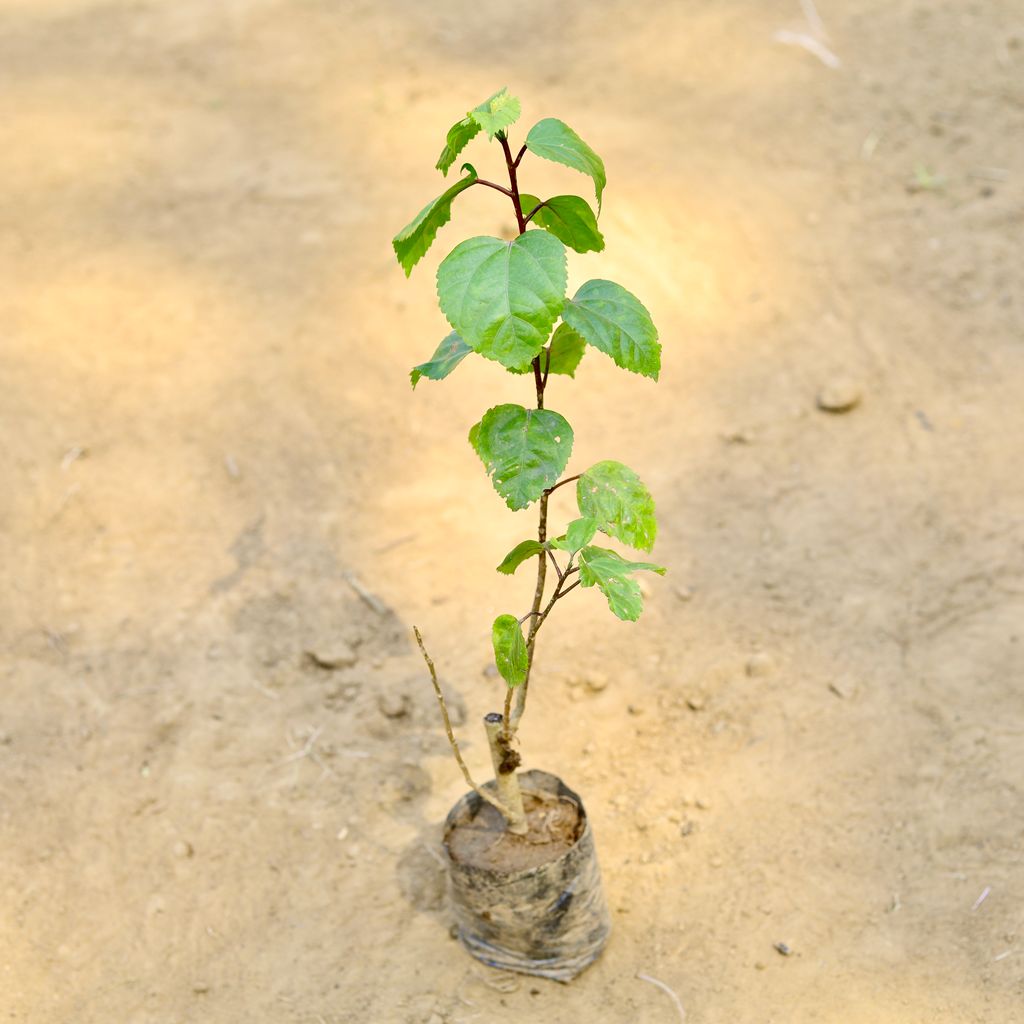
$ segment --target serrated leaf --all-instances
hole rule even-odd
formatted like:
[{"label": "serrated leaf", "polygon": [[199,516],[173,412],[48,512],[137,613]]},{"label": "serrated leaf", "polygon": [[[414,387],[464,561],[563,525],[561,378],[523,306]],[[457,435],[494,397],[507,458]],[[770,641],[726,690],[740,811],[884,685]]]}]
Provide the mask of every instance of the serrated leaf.
[{"label": "serrated leaf", "polygon": [[543,347],[563,307],[566,281],[566,252],[561,242],[545,231],[532,230],[508,242],[490,236],[478,236],[461,243],[442,262],[437,271],[437,289],[440,306],[452,327],[477,352],[510,368],[527,365]]},{"label": "serrated leaf", "polygon": [[408,277],[413,267],[427,251],[434,240],[439,229],[449,221],[451,216],[451,203],[459,194],[476,182],[477,176],[471,165],[465,164],[469,170],[467,175],[422,209],[415,219],[398,233],[393,240],[393,246],[399,262]]},{"label": "serrated leaf", "polygon": [[441,153],[435,166],[446,176],[448,171],[464,148],[480,132],[480,125],[474,120],[468,116],[458,122],[448,131],[445,146]]},{"label": "serrated leaf", "polygon": [[520,101],[508,93],[507,87],[504,87],[468,113],[468,117],[487,133],[490,140],[496,133],[505,129],[517,120],[520,115]]},{"label": "serrated leaf", "polygon": [[657,380],[659,375],[661,346],[658,341],[658,333],[647,310],[637,298],[621,286],[613,282],[598,279],[586,282],[571,300],[567,300],[562,316],[588,343],[611,357],[620,367]]},{"label": "serrated leaf", "polygon": [[565,536],[551,542],[553,548],[570,552],[578,551],[590,543],[596,533],[598,524],[595,519],[588,517],[582,517],[571,522],[568,526]]},{"label": "serrated leaf", "polygon": [[528,666],[527,648],[519,622],[514,615],[504,614],[495,619],[492,628],[492,641],[496,667],[509,686],[514,687],[523,683],[526,677]]},{"label": "serrated leaf", "polygon": [[527,409],[519,405],[507,404],[491,408],[470,431],[469,440],[483,462],[497,492],[512,510],[522,509],[541,497],[545,489],[552,486],[562,474],[570,456],[573,442],[573,432],[567,421],[559,414],[550,410]]},{"label": "serrated leaf", "polygon": [[[550,232],[571,248],[580,253],[603,251],[605,243],[593,211],[585,200],[576,195],[560,195],[547,200],[544,205],[533,216],[532,223]],[[528,216],[541,200],[531,195],[520,195],[524,216]]]},{"label": "serrated leaf", "polygon": [[447,377],[472,350],[459,336],[456,332],[451,332],[438,346],[431,358],[426,362],[419,364],[412,369],[410,374],[413,390],[422,376],[431,380],[440,381]]},{"label": "serrated leaf", "polygon": [[574,378],[575,371],[579,364],[585,352],[585,343],[582,337],[567,324],[561,323],[555,331],[550,342],[550,362],[548,368],[548,373],[567,375]]},{"label": "serrated leaf", "polygon": [[593,179],[599,211],[601,207],[603,190],[606,184],[606,176],[603,161],[568,125],[558,119],[548,118],[540,121],[531,128],[526,139],[526,147],[537,156],[562,164],[589,175]]},{"label": "serrated leaf", "polygon": [[510,551],[496,568],[498,572],[509,575],[513,574],[523,562],[538,554],[543,554],[546,546],[535,540],[527,540],[522,542]]},{"label": "serrated leaf", "polygon": [[595,520],[600,531],[640,550],[649,551],[653,548],[657,531],[654,499],[636,473],[620,462],[606,460],[596,464],[583,473],[577,483],[577,501],[581,515],[591,517]]},{"label": "serrated leaf", "polygon": [[665,574],[665,568],[652,563],[634,562],[624,559],[612,550],[589,545],[579,552],[580,581],[583,587],[597,586],[605,596],[613,613],[622,620],[637,621],[643,609],[643,599],[638,583],[630,577],[631,573],[642,570],[652,571],[661,575]]}]

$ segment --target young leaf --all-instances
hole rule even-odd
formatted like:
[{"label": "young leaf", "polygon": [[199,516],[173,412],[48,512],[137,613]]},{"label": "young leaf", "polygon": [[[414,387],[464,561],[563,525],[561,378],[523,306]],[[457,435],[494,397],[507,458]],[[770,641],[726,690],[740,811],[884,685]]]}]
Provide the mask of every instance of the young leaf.
[{"label": "young leaf", "polygon": [[[540,363],[542,371],[574,377],[575,371],[585,352],[585,343],[581,337],[564,323],[559,325],[551,339],[549,346],[549,354],[539,353]],[[520,375],[532,372],[532,362],[519,367],[508,367],[509,372]]]},{"label": "young leaf", "polygon": [[603,280],[592,280],[585,283],[571,300],[567,300],[562,314],[564,321],[577,331],[588,343],[613,358],[616,364],[623,368],[657,380],[659,375],[661,346],[658,342],[658,333],[647,310],[636,297],[616,283]]},{"label": "young leaf", "polygon": [[566,254],[563,244],[546,231],[528,231],[509,242],[494,237],[478,236],[461,243],[440,264],[437,274],[437,290],[441,309],[456,332],[479,353],[508,367],[520,367],[528,364],[544,345],[563,307],[566,281]]},{"label": "young leaf", "polygon": [[[577,252],[584,253],[604,250],[604,240],[598,228],[596,217],[586,201],[576,195],[562,195],[548,199],[532,218],[534,224],[547,230]],[[528,215],[541,201],[534,196],[520,194],[524,215]]]},{"label": "young leaf", "polygon": [[525,561],[539,553],[543,555],[545,549],[544,545],[535,540],[526,540],[519,544],[507,554],[497,568],[498,572],[509,575],[514,574],[518,567]]},{"label": "young leaf", "polygon": [[520,115],[520,101],[508,93],[507,87],[503,87],[484,102],[469,112],[468,116],[488,134],[488,138],[492,139],[497,132],[505,129],[517,120]]},{"label": "young leaf", "polygon": [[511,688],[523,683],[526,677],[528,664],[526,643],[519,623],[516,617],[507,613],[495,619],[492,628],[492,640],[496,667]]},{"label": "young leaf", "polygon": [[448,171],[453,164],[462,150],[480,131],[480,125],[474,120],[468,116],[458,122],[448,131],[445,146],[441,153],[435,166],[446,176]]},{"label": "young leaf", "polygon": [[427,251],[434,240],[439,229],[449,221],[451,216],[451,203],[461,192],[475,183],[477,175],[471,165],[466,164],[469,173],[421,210],[417,217],[398,233],[393,240],[393,246],[399,262],[408,277],[413,267]]},{"label": "young leaf", "polygon": [[589,544],[597,530],[598,524],[595,519],[588,517],[583,517],[573,521],[568,525],[565,537],[551,542],[551,546],[557,549],[572,552],[578,551]]},{"label": "young leaf", "polygon": [[520,112],[519,100],[509,95],[505,87],[471,111],[448,131],[445,145],[435,165],[445,176],[464,147],[484,128],[491,139],[497,131],[502,130],[518,119]]},{"label": "young leaf", "polygon": [[456,332],[451,332],[439,345],[429,361],[419,364],[412,369],[410,374],[413,390],[422,376],[431,380],[440,381],[447,377],[472,350],[459,336]]},{"label": "young leaf", "polygon": [[579,552],[580,580],[583,587],[598,586],[607,599],[610,609],[618,618],[628,621],[637,621],[643,608],[642,595],[638,584],[628,575],[634,571],[649,570],[664,576],[666,569],[652,563],[634,562],[624,559],[612,550],[589,545]]},{"label": "young leaf", "polygon": [[577,134],[562,121],[551,117],[540,121],[531,128],[526,139],[526,145],[529,150],[542,158],[568,166],[590,176],[594,182],[599,211],[601,207],[603,189],[607,183],[603,161]]},{"label": "young leaf", "polygon": [[653,547],[657,531],[654,501],[649,491],[633,471],[621,463],[609,460],[597,463],[581,475],[577,483],[577,501],[581,515],[591,517],[595,520],[600,531],[640,550],[650,551]]},{"label": "young leaf", "polygon": [[[579,364],[585,352],[585,343],[582,337],[566,324],[562,322],[555,331],[550,343],[550,360],[548,372],[552,374],[563,374],[574,378],[575,371]],[[544,363],[542,358],[542,368]]]},{"label": "young leaf", "polygon": [[567,464],[573,444],[573,432],[567,421],[558,413],[548,410],[527,409],[512,403],[491,408],[469,432],[469,441],[483,462],[497,492],[512,510],[524,509],[558,480]]}]

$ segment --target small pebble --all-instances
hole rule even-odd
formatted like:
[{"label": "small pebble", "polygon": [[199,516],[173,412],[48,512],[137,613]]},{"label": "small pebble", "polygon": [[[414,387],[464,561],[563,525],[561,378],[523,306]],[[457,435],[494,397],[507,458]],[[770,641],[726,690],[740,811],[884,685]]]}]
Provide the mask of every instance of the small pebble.
[{"label": "small pebble", "polygon": [[698,809],[705,810],[709,810],[712,805],[710,801],[705,798],[700,797],[695,800],[695,805]]},{"label": "small pebble", "polygon": [[328,670],[334,670],[352,667],[357,663],[358,657],[348,644],[339,639],[318,645],[313,649],[305,651],[305,657],[316,666]]},{"label": "small pebble", "polygon": [[717,869],[722,867],[724,862],[720,857],[712,857],[709,862],[710,866]]},{"label": "small pebble", "polygon": [[682,602],[689,602],[694,597],[694,592],[691,587],[684,585],[674,585],[673,591],[677,598]]},{"label": "small pebble", "polygon": [[817,398],[817,406],[820,410],[835,414],[845,413],[855,408],[861,402],[862,394],[860,386],[850,378],[840,377],[826,383],[819,392]]},{"label": "small pebble", "polygon": [[608,685],[608,677],[602,673],[591,673],[586,680],[586,686],[591,692],[598,693],[604,691]]},{"label": "small pebble", "polygon": [[210,986],[208,983],[199,981],[193,984],[192,991],[197,994],[207,994],[210,990]]},{"label": "small pebble", "polygon": [[769,675],[773,670],[775,666],[774,659],[768,654],[764,652],[759,652],[750,656],[746,664],[746,674],[751,677],[761,677]]},{"label": "small pebble", "polygon": [[782,955],[787,957],[792,955],[793,951],[788,945],[787,943],[781,941],[774,944],[775,950]]},{"label": "small pebble", "polygon": [[380,695],[377,702],[378,708],[385,717],[395,719],[408,715],[410,708],[410,700],[406,694],[390,694],[386,693]]},{"label": "small pebble", "polygon": [[762,971],[766,970],[766,964],[759,961],[754,964],[755,970]]},{"label": "small pebble", "polygon": [[190,843],[182,839],[178,839],[174,844],[172,848],[173,856],[178,859],[187,859],[192,857],[194,851]]},{"label": "small pebble", "polygon": [[748,445],[753,443],[755,439],[753,431],[745,428],[740,428],[729,431],[723,432],[720,436],[725,443],[733,445]]},{"label": "small pebble", "polygon": [[699,696],[690,696],[686,702],[688,707],[694,711],[701,711],[704,707],[704,699]]},{"label": "small pebble", "polygon": [[839,698],[848,700],[853,698],[856,694],[857,690],[857,685],[855,681],[848,679],[838,679],[829,683],[829,688],[831,692]]}]

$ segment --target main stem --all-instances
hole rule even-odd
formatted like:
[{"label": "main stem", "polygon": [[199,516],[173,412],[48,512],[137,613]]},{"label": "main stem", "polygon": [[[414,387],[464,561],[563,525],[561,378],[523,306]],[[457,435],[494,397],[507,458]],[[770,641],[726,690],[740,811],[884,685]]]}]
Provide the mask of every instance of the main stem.
[{"label": "main stem", "polygon": [[[571,559],[564,572],[558,571],[558,582],[547,604],[543,606],[548,561],[545,552],[538,555],[537,578],[532,607],[528,616],[530,624],[527,634],[527,668],[523,683],[514,690],[507,686],[503,714],[488,715],[485,720],[488,741],[495,770],[496,785],[503,805],[513,808],[517,819],[522,810],[521,794],[516,772],[521,759],[512,746],[524,711],[535,652],[537,634],[556,601],[578,585],[578,580],[566,587],[569,576],[578,571],[572,568]],[[517,179],[517,167],[526,147],[522,148],[517,157],[513,158],[505,134],[500,132],[498,136],[504,152],[510,183],[509,193],[513,203],[520,235],[524,234],[529,218],[524,217]],[[537,409],[543,409],[550,357],[542,364],[542,354],[534,358],[532,365],[535,385]],[[547,539],[547,519],[549,495],[563,481],[543,493],[539,502],[538,541],[543,545]],[[515,820],[506,815],[510,830],[515,832],[522,828],[522,818]],[[516,695],[514,710],[512,706],[513,691]]]},{"label": "main stem", "polygon": [[[542,620],[540,615],[546,581],[547,559],[542,554],[538,559],[537,579],[532,607],[529,617],[530,623],[527,638],[527,670],[525,679],[517,689],[515,711],[511,710],[513,690],[510,686],[506,691],[502,727],[502,739],[509,744],[515,735],[524,710],[533,658],[536,633]],[[505,157],[514,207],[520,235],[525,234],[527,222],[523,213],[517,178],[517,167],[525,149],[521,150],[518,157],[513,158],[506,135],[502,132],[498,135]],[[544,409],[544,393],[546,385],[546,372],[542,371],[540,355],[532,361],[535,385],[537,409]],[[542,544],[547,540],[547,523],[548,493],[541,496],[539,506],[538,541]]]}]

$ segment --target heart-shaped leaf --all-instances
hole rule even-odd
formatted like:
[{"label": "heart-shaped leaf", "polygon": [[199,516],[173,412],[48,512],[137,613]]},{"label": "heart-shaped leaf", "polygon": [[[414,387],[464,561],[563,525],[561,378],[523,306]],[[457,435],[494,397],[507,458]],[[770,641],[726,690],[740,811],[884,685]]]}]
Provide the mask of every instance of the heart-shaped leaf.
[{"label": "heart-shaped leaf", "polygon": [[528,231],[508,242],[490,236],[479,236],[463,242],[448,255],[438,268],[437,287],[440,306],[455,331],[477,352],[508,367],[528,365],[545,344],[563,307],[566,281],[566,253],[561,242],[544,230]]},{"label": "heart-shaped leaf", "polygon": [[527,409],[518,405],[508,404],[491,408],[470,431],[469,440],[481,459],[496,490],[512,510],[525,508],[556,482],[562,474],[570,456],[573,442],[573,432],[567,421],[559,414],[550,410]]}]

